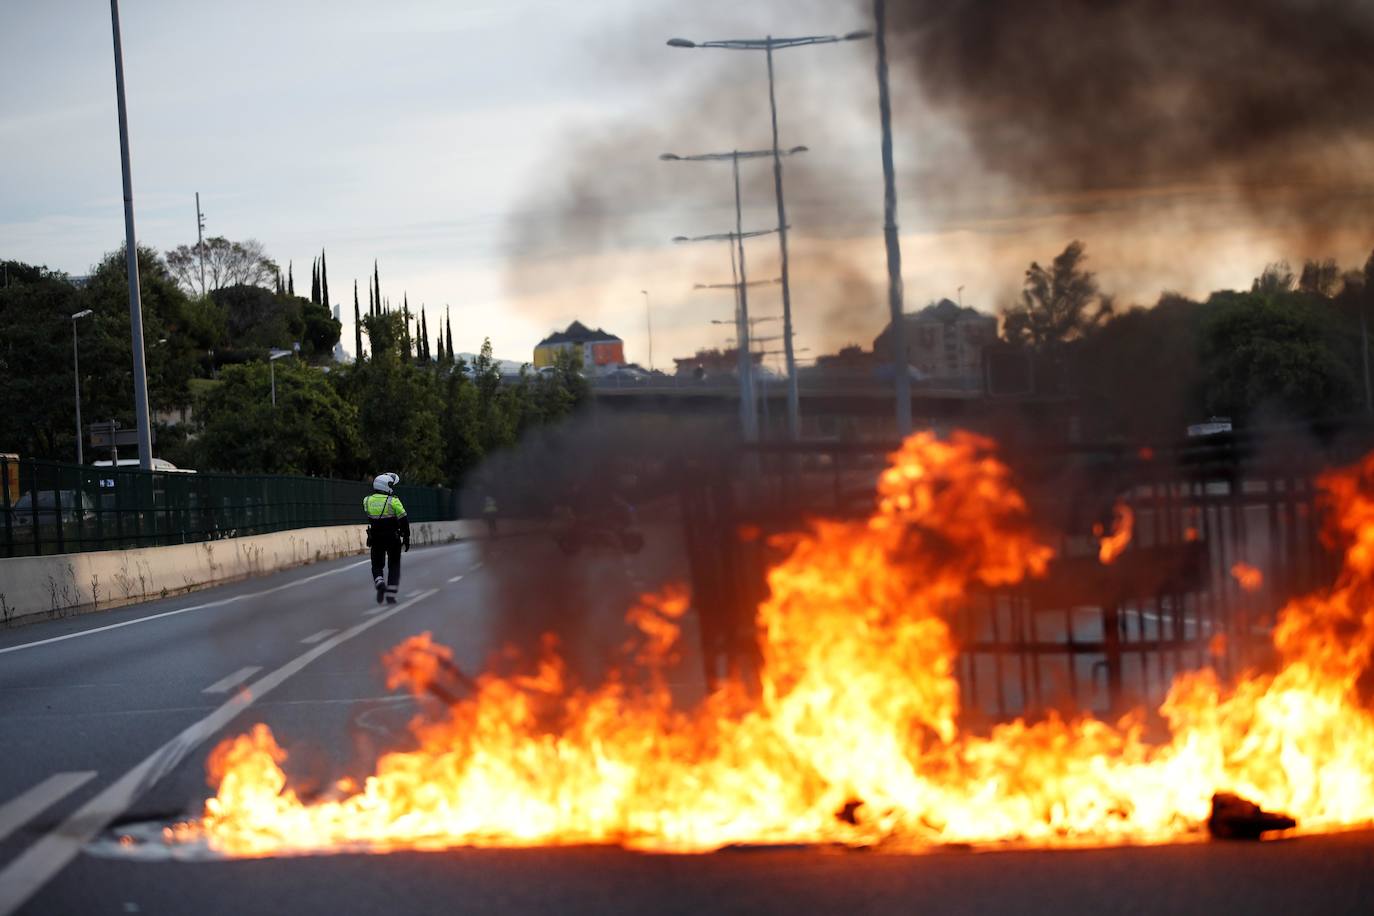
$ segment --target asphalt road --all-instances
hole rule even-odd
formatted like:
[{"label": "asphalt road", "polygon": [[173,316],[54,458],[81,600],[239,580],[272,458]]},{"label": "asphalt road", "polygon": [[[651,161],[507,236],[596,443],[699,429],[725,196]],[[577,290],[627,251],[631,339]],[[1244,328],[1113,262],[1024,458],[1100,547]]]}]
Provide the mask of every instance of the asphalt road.
[{"label": "asphalt road", "polygon": [[[1374,835],[1367,833],[1260,844],[1218,844],[1070,852],[939,852],[913,857],[810,849],[736,851],[696,857],[645,855],[599,848],[352,855],[245,861],[169,861],[107,854],[122,826],[197,814],[207,794],[204,759],[221,738],[264,720],[292,755],[289,770],[298,785],[368,770],[377,753],[401,742],[414,707],[406,696],[385,690],[379,656],[406,637],[427,630],[454,649],[457,663],[471,672],[506,644],[530,646],[541,631],[558,631],[573,668],[593,677],[626,636],[620,618],[636,594],[682,574],[680,550],[669,532],[651,532],[645,552],[632,558],[601,548],[569,561],[544,536],[521,537],[414,550],[405,556],[400,606],[377,608],[365,565],[349,558],[164,601],[0,632],[0,913],[64,914],[421,913],[1080,913],[1374,913]],[[678,685],[688,698],[698,687],[690,657]]]}]

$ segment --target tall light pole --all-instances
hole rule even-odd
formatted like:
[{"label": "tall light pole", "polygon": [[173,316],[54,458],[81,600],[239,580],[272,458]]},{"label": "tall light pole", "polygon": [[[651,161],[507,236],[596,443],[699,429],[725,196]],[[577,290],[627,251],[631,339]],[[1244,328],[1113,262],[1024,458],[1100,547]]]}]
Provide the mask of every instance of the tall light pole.
[{"label": "tall light pole", "polygon": [[799,393],[793,342],[794,332],[791,311],[789,258],[787,240],[787,222],[783,188],[782,152],[780,146],[774,77],[773,50],[817,44],[830,44],[869,38],[872,33],[865,31],[855,31],[842,36],[805,36],[801,37],[728,40],[701,42],[680,38],[670,39],[667,43],[670,47],[739,50],[762,50],[766,52],[772,134],[772,145],[781,265],[784,330],[784,344],[788,377],[788,428],[790,438],[797,439],[800,434]]},{"label": "tall light pole", "polygon": [[[743,260],[743,239],[771,234],[777,230],[770,229],[745,232],[721,233],[691,238],[679,236],[672,240],[679,243],[718,241],[727,241],[731,243],[732,269],[738,281],[732,285],[736,288],[737,298],[736,320],[738,337],[741,423],[745,440],[751,442],[757,439],[758,431],[757,414],[754,408],[752,376],[752,358],[749,346],[749,329],[745,289],[748,285]],[[738,246],[738,262],[736,258],[736,242]]]},{"label": "tall light pole", "polygon": [[652,341],[652,333],[651,310],[649,291],[645,290],[640,290],[645,299],[648,355],[649,371],[653,372]]},{"label": "tall light pole", "polygon": [[888,72],[885,36],[885,0],[874,0],[875,34],[881,129],[881,153],[884,178],[884,230],[889,280],[889,307],[892,333],[888,341],[893,352],[897,430],[900,437],[904,438],[911,433],[911,388],[906,348],[900,244],[896,217],[897,209]]},{"label": "tall light pole", "polygon": [[273,349],[269,351],[269,365],[271,380],[271,403],[274,409],[276,407],[275,386],[275,361],[286,356],[292,355],[293,351],[289,350]]},{"label": "tall light pole", "polygon": [[134,218],[121,37],[119,21],[118,0],[111,0],[111,7],[119,131],[120,135],[127,258],[127,271],[129,290],[134,391],[140,469],[147,471],[152,469],[151,432],[148,403],[136,233]]},{"label": "tall light pole", "polygon": [[76,456],[78,465],[84,465],[83,436],[83,427],[81,417],[81,403],[77,325],[78,320],[89,316],[94,313],[90,309],[86,309],[70,315],[72,324],[75,396],[76,439]]},{"label": "tall light pole", "polygon": [[203,236],[203,231],[205,226],[204,217],[200,207],[199,191],[195,195],[197,215],[198,231],[198,244],[201,294],[203,299],[206,293],[205,274],[205,252]]},{"label": "tall light pole", "polygon": [[[727,161],[731,162],[735,203],[736,227],[735,237],[738,245],[738,284],[737,291],[740,328],[740,372],[742,378],[748,377],[748,383],[742,397],[747,395],[752,404],[753,376],[752,358],[748,344],[748,285],[745,268],[744,233],[742,226],[742,200],[739,167],[740,160],[773,156],[776,161],[779,151],[775,150],[734,151],[720,153],[711,153],[682,156],[670,153],[661,154],[660,159],[664,161]],[[786,307],[786,263],[784,255],[783,274],[784,306],[784,320],[786,325],[788,313]],[[806,146],[797,146],[787,151],[785,155],[796,155],[807,151]],[[757,434],[757,416],[750,410],[751,422],[746,424],[747,430],[750,426]],[[780,224],[779,232],[785,232],[785,227]]]}]

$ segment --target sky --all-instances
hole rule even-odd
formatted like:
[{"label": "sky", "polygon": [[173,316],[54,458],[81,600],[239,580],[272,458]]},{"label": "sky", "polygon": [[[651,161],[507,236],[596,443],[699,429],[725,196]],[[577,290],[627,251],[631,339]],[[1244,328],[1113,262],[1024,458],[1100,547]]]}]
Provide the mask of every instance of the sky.
[{"label": "sky", "polygon": [[[671,369],[669,360],[732,338],[730,293],[693,290],[694,284],[729,282],[729,254],[722,244],[675,245],[670,239],[734,229],[729,165],[659,162],[657,154],[762,148],[770,144],[765,61],[755,53],[667,48],[669,36],[708,39],[842,33],[872,26],[860,0],[463,0],[303,0],[206,4],[126,0],[121,6],[138,241],[162,250],[195,241],[195,194],[199,192],[209,234],[258,241],[308,289],[311,259],[326,249],[332,299],[343,307],[345,347],[352,348],[351,282],[369,277],[376,259],[385,296],[452,317],[457,349],[472,352],[489,336],[499,357],[527,361],[537,340],[577,318],[621,335],[631,360]],[[908,309],[945,296],[990,313],[1013,301],[1028,262],[1049,260],[1072,239],[1082,238],[1104,288],[1124,303],[1152,304],[1165,289],[1194,295],[1247,284],[1270,261],[1323,255],[1361,264],[1370,239],[1344,222],[1318,238],[1239,203],[1231,187],[1205,179],[1073,194],[1035,192],[982,165],[949,111],[929,102],[898,49],[894,77],[904,276]],[[104,0],[4,0],[0,22],[0,255],[81,275],[124,238],[109,10]],[[781,146],[807,145],[786,167],[797,345],[805,360],[849,342],[869,346],[885,324],[886,298],[876,93],[871,42],[788,49],[776,58]],[[745,229],[776,226],[771,169],[762,161],[743,165]],[[746,251],[751,279],[777,276],[777,242],[765,235]],[[780,311],[776,286],[753,294],[752,314],[768,319]]]}]

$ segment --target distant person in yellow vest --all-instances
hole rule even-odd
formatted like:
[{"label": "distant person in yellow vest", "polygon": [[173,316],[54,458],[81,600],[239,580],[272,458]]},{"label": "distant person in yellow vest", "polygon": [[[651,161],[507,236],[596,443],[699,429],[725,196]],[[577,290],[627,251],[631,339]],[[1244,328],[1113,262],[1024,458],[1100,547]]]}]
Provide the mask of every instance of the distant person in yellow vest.
[{"label": "distant person in yellow vest", "polygon": [[400,580],[400,556],[403,548],[408,552],[410,544],[410,527],[405,508],[393,489],[400,481],[399,475],[388,472],[377,476],[373,483],[374,492],[364,499],[363,504],[368,519],[367,542],[371,550],[371,564],[377,603],[396,604]]}]

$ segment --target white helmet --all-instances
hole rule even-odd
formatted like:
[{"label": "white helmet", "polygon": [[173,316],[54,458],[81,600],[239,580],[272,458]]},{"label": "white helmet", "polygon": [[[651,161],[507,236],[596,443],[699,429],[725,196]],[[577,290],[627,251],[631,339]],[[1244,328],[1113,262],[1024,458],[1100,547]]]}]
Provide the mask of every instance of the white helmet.
[{"label": "white helmet", "polygon": [[374,480],[373,487],[376,491],[389,494],[393,493],[393,487],[400,482],[399,475],[391,472],[387,472],[377,476]]}]

